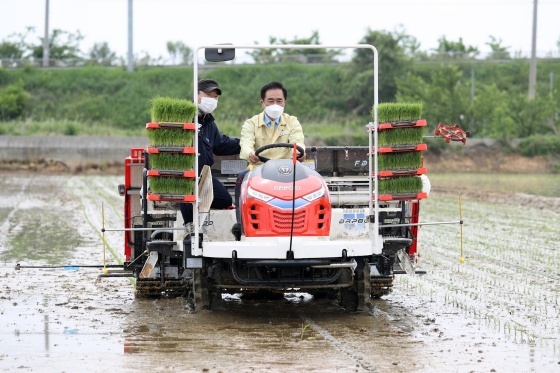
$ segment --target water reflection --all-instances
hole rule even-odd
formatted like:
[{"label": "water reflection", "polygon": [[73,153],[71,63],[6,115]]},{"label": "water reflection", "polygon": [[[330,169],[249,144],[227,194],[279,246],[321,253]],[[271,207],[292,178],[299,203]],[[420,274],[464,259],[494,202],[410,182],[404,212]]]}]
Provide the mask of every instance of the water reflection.
[{"label": "water reflection", "polygon": [[[66,293],[67,287],[63,285],[66,280],[71,281],[77,278],[71,277],[66,279],[44,271],[15,271],[12,266],[0,268],[0,342],[2,346],[0,354],[0,371],[10,371],[15,369],[49,371],[76,371],[78,361],[99,360],[108,355],[122,354],[122,340],[119,330],[112,329],[111,314],[103,315],[103,310],[96,311],[92,304],[98,305],[95,296],[73,302],[71,293]],[[111,364],[119,367],[118,361]]]},{"label": "water reflection", "polygon": [[9,215],[9,221],[5,222],[9,227],[6,232],[0,253],[0,259],[7,261],[42,261],[51,264],[65,264],[68,258],[75,249],[83,243],[76,226],[66,219],[62,219],[50,208],[20,209]]},{"label": "water reflection", "polygon": [[[49,339],[50,334],[49,331],[49,313],[45,312],[43,316],[44,320],[44,325],[45,345],[45,349],[46,355],[48,358],[49,354],[49,346],[50,348]],[[48,308],[48,297],[44,295],[43,300],[43,306],[46,311]]]}]

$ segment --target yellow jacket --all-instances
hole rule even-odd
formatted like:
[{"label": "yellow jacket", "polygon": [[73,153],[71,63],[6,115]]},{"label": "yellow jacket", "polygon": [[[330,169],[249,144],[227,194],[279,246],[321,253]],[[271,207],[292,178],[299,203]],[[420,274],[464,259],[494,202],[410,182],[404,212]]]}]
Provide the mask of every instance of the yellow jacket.
[{"label": "yellow jacket", "polygon": [[[294,142],[305,150],[304,137],[302,127],[297,118],[285,113],[281,115],[279,123],[276,130],[267,126],[264,120],[264,111],[243,122],[244,123],[241,130],[240,147],[241,145],[240,158],[248,160],[250,153],[263,146],[273,143],[288,143],[293,144]],[[264,151],[261,155],[270,159],[291,158],[293,150],[288,148],[277,148]]]}]

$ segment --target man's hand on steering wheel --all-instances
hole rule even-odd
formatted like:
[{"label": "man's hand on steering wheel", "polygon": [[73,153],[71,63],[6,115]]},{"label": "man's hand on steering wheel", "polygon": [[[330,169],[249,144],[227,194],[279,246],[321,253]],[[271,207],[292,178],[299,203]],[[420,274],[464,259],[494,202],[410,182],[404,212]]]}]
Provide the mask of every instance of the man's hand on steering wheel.
[{"label": "man's hand on steering wheel", "polygon": [[[289,148],[293,149],[294,145],[289,143],[275,143],[271,144],[265,145],[257,149],[254,154],[262,163],[266,162],[271,159],[260,155],[260,153],[266,150],[273,148]],[[297,160],[301,161],[305,156],[305,151],[301,146],[297,145],[296,148],[298,153],[297,158]],[[249,159],[251,162],[251,156],[250,154]]]},{"label": "man's hand on steering wheel", "polygon": [[254,154],[256,153],[255,152],[251,152],[249,155],[248,159],[250,163],[258,163],[260,161],[258,156]]}]

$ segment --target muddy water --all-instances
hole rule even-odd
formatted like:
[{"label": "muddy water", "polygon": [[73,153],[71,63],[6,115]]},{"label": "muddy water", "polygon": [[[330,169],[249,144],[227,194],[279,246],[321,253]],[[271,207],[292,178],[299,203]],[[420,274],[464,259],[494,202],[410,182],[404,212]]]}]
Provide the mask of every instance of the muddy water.
[{"label": "muddy water", "polygon": [[[559,331],[541,330],[547,339],[541,341],[511,332],[507,332],[485,313],[473,311],[448,300],[455,294],[453,271],[434,259],[425,263],[448,275],[433,276],[431,267],[421,281],[398,276],[393,293],[383,299],[374,301],[371,312],[347,314],[331,301],[311,298],[305,294],[290,294],[280,299],[244,299],[236,295],[226,296],[217,310],[192,313],[184,299],[139,300],[133,298],[133,287],[127,279],[98,279],[101,269],[84,267],[14,269],[16,263],[26,266],[83,265],[105,264],[117,264],[121,257],[121,234],[106,234],[105,252],[99,232],[103,222],[107,228],[121,226],[122,210],[116,186],[121,180],[115,177],[32,175],[12,174],[0,181],[0,371],[159,371],[163,372],[200,371],[228,371],[409,372],[536,372],[560,370]],[[422,291],[431,277],[436,281],[433,289]],[[105,214],[102,220],[101,203]],[[522,317],[515,322],[523,323]]]}]

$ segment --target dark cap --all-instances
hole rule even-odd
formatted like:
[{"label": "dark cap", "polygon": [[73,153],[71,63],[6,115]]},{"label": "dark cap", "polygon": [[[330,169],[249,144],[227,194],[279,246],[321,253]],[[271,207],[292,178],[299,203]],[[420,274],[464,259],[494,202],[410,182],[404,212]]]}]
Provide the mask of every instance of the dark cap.
[{"label": "dark cap", "polygon": [[209,93],[215,90],[217,91],[218,95],[219,95],[223,94],[218,84],[215,80],[209,79],[203,79],[198,82],[198,90],[207,93]]}]

